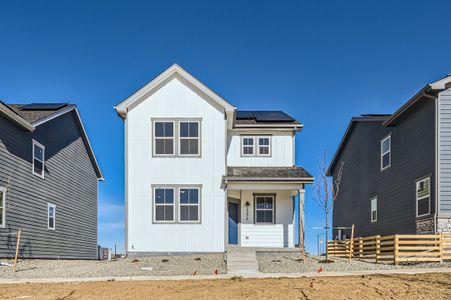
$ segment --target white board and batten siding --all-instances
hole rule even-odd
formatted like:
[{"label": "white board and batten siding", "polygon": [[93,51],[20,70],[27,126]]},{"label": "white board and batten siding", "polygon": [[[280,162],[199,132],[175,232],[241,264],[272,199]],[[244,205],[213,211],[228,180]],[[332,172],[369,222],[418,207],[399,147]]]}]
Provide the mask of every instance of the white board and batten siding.
[{"label": "white board and batten siding", "polygon": [[271,156],[242,156],[241,151],[241,136],[257,136],[254,130],[249,132],[241,131],[228,131],[228,145],[227,162],[228,166],[257,166],[268,167],[272,166],[285,167],[290,167],[294,165],[294,136],[292,131],[273,131],[263,132],[265,131],[258,132],[258,136],[264,135],[271,138]]},{"label": "white board and batten siding", "polygon": [[[128,207],[127,212],[127,252],[224,252],[224,236],[225,192],[221,187],[222,177],[225,173],[226,142],[226,121],[223,113],[208,102],[198,93],[177,78],[173,78],[163,86],[128,112],[126,126],[127,151],[126,155],[128,169],[127,186]],[[201,119],[201,157],[194,158],[178,157],[168,158],[152,157],[152,118],[174,119],[179,118],[194,118]],[[201,224],[153,224],[152,185],[166,185],[202,185],[201,196]]]}]

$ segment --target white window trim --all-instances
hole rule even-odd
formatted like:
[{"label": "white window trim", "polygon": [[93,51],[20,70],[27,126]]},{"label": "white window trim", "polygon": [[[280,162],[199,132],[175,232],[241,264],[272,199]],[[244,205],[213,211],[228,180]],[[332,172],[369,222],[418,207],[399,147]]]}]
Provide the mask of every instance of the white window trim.
[{"label": "white window trim", "polygon": [[[257,141],[257,151],[256,156],[262,156],[266,157],[271,156],[271,145],[272,141],[271,136],[256,136],[255,138]],[[267,138],[269,142],[268,141],[268,145],[260,145],[260,138]],[[268,154],[260,154],[260,148],[263,147],[268,148]]]},{"label": "white window trim", "polygon": [[[176,137],[177,139],[176,132],[177,128],[176,127],[176,122],[171,120],[153,120],[152,123],[152,133],[153,131],[152,138],[152,148],[153,156],[158,157],[174,157],[176,154]],[[171,154],[156,154],[156,139],[164,139],[173,140],[173,153]],[[173,125],[173,136],[171,137],[156,137],[156,128],[155,123],[172,123]]]},{"label": "white window trim", "polygon": [[[32,140],[32,173],[37,176],[44,179],[45,175],[45,146],[33,139]],[[42,170],[41,174],[36,173],[34,170],[35,152],[35,145],[41,148],[42,148],[43,153]],[[40,161],[39,158],[38,160]]]},{"label": "white window trim", "polygon": [[[201,191],[199,187],[182,186],[184,187],[178,187],[178,202],[177,200],[178,206],[178,222],[181,223],[200,223],[201,219],[201,208],[200,210],[201,204]],[[180,191],[183,189],[197,189],[198,191],[198,203],[196,204],[182,204],[180,201]],[[181,206],[197,206],[198,208],[198,220],[181,220]]]},{"label": "white window trim", "polygon": [[[382,171],[390,167],[391,165],[391,134],[381,140],[380,145],[380,163],[381,171]],[[389,157],[389,163],[388,165],[384,167],[383,164],[383,156],[388,153]],[[383,152],[383,143],[387,140],[389,140],[389,148],[387,151]]]},{"label": "white window trim", "polygon": [[[241,156],[246,157],[252,157],[256,155],[255,151],[256,146],[255,137],[253,136],[241,136]],[[251,146],[249,145],[244,145],[244,139],[250,139],[253,141],[252,148],[253,153],[251,154],[245,154],[244,152],[244,148],[251,148]]]},{"label": "white window trim", "polygon": [[[378,198],[376,197],[370,199],[370,219],[372,223],[377,222],[378,218]],[[374,199],[376,203],[376,207],[374,210],[372,206]],[[376,213],[376,217],[377,218],[373,219],[373,211],[377,212]]]},{"label": "white window trim", "polygon": [[[178,125],[178,155],[182,157],[198,157],[200,156],[201,148],[200,150],[201,144],[201,130],[200,125],[201,127],[201,123],[200,121],[192,120],[180,120],[177,125]],[[198,137],[181,137],[180,131],[181,129],[180,123],[197,123],[198,125]],[[181,140],[184,140],[195,139],[199,140],[198,141],[198,153],[196,154],[182,154],[181,151]]]},{"label": "white window trim", "polygon": [[[257,224],[275,224],[275,196],[273,195],[256,195],[255,197],[255,201],[254,205],[255,205],[254,209],[255,217],[254,223]],[[257,219],[257,211],[272,211],[272,222],[258,222]],[[272,209],[258,209],[257,206],[257,199],[259,198],[272,198]]]},{"label": "white window trim", "polygon": [[[56,205],[49,203],[47,203],[47,214],[48,226],[48,230],[56,230]],[[49,208],[52,207],[53,209],[53,227],[50,227],[50,223]]]},{"label": "white window trim", "polygon": [[[176,202],[177,193],[176,195],[177,190],[175,187],[161,186],[154,186],[153,189],[153,203],[152,201],[153,208],[152,206],[153,214],[153,222],[157,224],[167,224],[176,223],[176,216],[175,216],[177,200]],[[156,206],[173,206],[173,216],[172,221],[166,221],[156,220]],[[163,203],[157,204],[156,201],[156,189],[169,189],[173,190],[173,195],[174,199],[172,204]]]},{"label": "white window trim", "polygon": [[3,211],[1,216],[0,217],[2,221],[1,225],[0,223],[0,228],[5,228],[6,226],[6,192],[7,192],[6,188],[2,187],[0,187],[0,192],[2,192],[2,198],[3,208],[2,206]]},{"label": "white window trim", "polygon": [[[431,213],[431,196],[430,198],[431,190],[431,184],[430,177],[427,177],[416,181],[415,187],[416,203],[416,217],[420,217],[430,215]],[[418,198],[418,187],[421,182],[425,182],[423,181],[429,181],[429,189],[428,194],[429,195]],[[426,214],[418,215],[418,204],[419,200],[426,199],[424,198],[429,198],[428,206],[429,208],[427,213]]]}]

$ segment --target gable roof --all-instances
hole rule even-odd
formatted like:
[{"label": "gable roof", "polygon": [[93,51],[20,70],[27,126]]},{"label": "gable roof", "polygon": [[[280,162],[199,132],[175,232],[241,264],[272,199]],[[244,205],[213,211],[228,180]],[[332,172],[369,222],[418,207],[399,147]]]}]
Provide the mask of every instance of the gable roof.
[{"label": "gable roof", "polygon": [[146,96],[158,89],[174,77],[178,77],[184,80],[212,100],[218,105],[224,109],[224,112],[234,112],[236,108],[230,103],[209,88],[200,81],[177,64],[174,64],[160,74],[133,94],[114,107],[121,117],[125,119],[128,111],[136,105],[146,98]]},{"label": "gable roof", "polygon": [[327,175],[331,176],[337,160],[343,149],[356,122],[369,121],[381,122],[383,126],[393,126],[400,117],[410,108],[419,101],[423,99],[437,99],[437,95],[440,91],[451,87],[451,74],[448,75],[437,81],[428,84],[424,87],[392,114],[373,114],[363,115],[359,117],[353,117],[350,122],[338,147],[327,171]]},{"label": "gable roof", "polygon": [[80,126],[82,133],[82,138],[84,142],[97,176],[98,180],[104,180],[103,176],[88,138],[88,137],[76,105],[65,103],[48,103],[16,104],[6,104],[0,100],[0,115],[5,117],[24,130],[30,132],[35,132],[36,127],[62,115],[73,111]]}]

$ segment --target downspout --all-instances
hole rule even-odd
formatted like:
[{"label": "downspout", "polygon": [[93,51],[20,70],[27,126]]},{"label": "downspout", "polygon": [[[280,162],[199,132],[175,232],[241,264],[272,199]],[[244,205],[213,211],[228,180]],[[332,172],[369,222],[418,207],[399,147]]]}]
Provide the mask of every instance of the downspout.
[{"label": "downspout", "polygon": [[439,170],[439,154],[440,156],[439,147],[439,127],[440,129],[439,122],[439,110],[438,95],[437,97],[433,97],[424,93],[426,97],[430,98],[432,97],[435,101],[435,179],[435,205],[433,221],[434,223],[434,234],[438,233],[437,223],[438,224],[437,218],[438,214],[439,204],[439,198],[440,194],[439,187],[439,175],[440,177]]}]

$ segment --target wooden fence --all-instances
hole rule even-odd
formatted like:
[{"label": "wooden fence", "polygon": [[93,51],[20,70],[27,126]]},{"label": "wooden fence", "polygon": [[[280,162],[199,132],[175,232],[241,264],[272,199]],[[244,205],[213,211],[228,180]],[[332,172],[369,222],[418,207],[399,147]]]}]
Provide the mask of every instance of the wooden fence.
[{"label": "wooden fence", "polygon": [[443,233],[436,235],[402,235],[380,236],[380,235],[365,237],[353,238],[346,240],[332,240],[327,242],[327,251],[330,256],[355,258],[365,260],[373,260],[377,263],[382,262],[393,262],[395,265],[403,262],[441,262],[444,260],[451,260],[451,233]]}]

